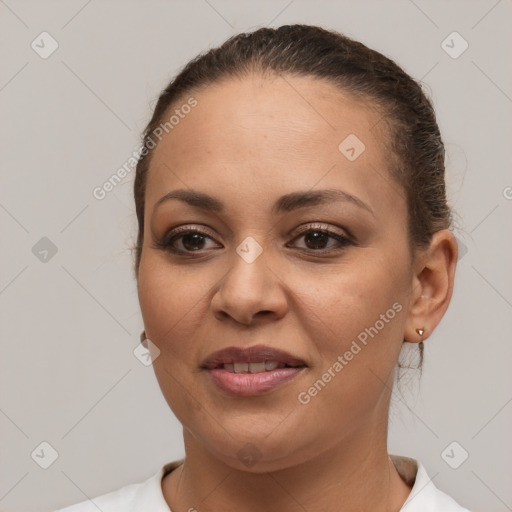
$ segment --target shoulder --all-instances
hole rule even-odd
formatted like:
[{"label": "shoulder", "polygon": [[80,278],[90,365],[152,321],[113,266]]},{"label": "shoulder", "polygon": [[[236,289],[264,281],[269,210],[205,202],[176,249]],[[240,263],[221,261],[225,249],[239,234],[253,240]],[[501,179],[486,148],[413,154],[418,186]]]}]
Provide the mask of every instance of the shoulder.
[{"label": "shoulder", "polygon": [[99,509],[103,512],[133,512],[143,510],[150,510],[153,512],[171,512],[164,499],[161,485],[162,477],[180,465],[182,460],[165,464],[152,476],[143,482],[130,484],[111,492],[53,511],[54,512],[98,512]]},{"label": "shoulder", "polygon": [[98,512],[99,509],[105,512],[123,512],[131,511],[134,498],[141,493],[141,489],[145,486],[145,482],[125,486],[115,491],[83,501],[55,511],[53,512]]},{"label": "shoulder", "polygon": [[461,506],[451,497],[436,487],[432,480],[428,475],[423,465],[414,459],[393,455],[391,457],[399,473],[405,481],[412,484],[411,492],[408,498],[400,510],[400,512],[470,512],[469,510]]}]

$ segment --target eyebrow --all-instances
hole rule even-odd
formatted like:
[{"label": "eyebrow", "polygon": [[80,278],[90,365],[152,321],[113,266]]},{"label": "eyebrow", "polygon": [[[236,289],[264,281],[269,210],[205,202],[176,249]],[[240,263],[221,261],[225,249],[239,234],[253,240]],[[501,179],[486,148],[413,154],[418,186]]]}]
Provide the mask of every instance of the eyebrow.
[{"label": "eyebrow", "polygon": [[[298,191],[281,196],[274,204],[272,210],[273,214],[287,213],[298,209],[340,201],[348,202],[366,210],[374,216],[374,212],[365,202],[353,195],[339,189],[325,189],[321,190]],[[155,204],[153,208],[153,213],[164,202],[173,199],[177,199],[184,202],[193,207],[207,211],[217,213],[223,213],[226,207],[222,201],[205,193],[193,190],[182,189],[178,189],[169,192],[159,199]]]}]

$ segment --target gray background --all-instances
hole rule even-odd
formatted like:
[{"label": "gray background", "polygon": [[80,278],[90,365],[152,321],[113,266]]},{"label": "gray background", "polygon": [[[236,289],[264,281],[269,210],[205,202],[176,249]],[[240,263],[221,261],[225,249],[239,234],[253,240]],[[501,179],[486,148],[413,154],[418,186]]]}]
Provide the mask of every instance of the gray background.
[{"label": "gray background", "polygon": [[[426,344],[426,363],[420,386],[415,375],[402,395],[394,394],[389,435],[390,452],[415,457],[422,461],[434,483],[473,511],[512,511],[512,478],[511,266],[511,95],[511,1],[373,1],[369,2],[257,1],[30,1],[0,0],[2,57],[0,77],[2,171],[0,193],[1,244],[0,473],[0,509],[13,512],[51,510],[149,478],[164,463],[183,456],[181,428],[163,398],[151,368],[134,356],[142,327],[130,252],[136,233],[136,218],[131,196],[134,170],[100,202],[91,193],[121,167],[139,146],[139,135],[149,118],[151,103],[179,67],[199,52],[242,30],[300,22],[337,29],[392,57],[431,92],[447,148],[448,184],[451,203],[458,214],[457,236],[465,248],[459,262],[453,299],[445,318]],[[456,30],[470,45],[457,59],[447,54],[440,43]],[[60,47],[45,60],[31,48],[32,40],[48,49],[49,40],[41,44],[40,32],[48,31]],[[455,463],[467,450],[469,458],[455,470],[440,455],[453,440],[458,443],[450,454]],[[59,454],[46,470],[39,466],[51,453],[39,445],[46,440]],[[46,236],[58,251],[43,253],[50,245]],[[457,51],[461,41],[450,43]]]}]

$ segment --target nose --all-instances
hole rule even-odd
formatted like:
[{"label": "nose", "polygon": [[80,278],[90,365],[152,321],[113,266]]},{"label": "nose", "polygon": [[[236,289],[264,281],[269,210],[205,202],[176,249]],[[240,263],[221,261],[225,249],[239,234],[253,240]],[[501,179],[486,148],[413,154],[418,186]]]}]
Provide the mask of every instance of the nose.
[{"label": "nose", "polygon": [[273,264],[269,255],[270,249],[265,249],[251,262],[252,258],[245,258],[243,254],[233,251],[229,269],[218,284],[218,289],[214,295],[211,304],[215,317],[222,321],[230,319],[240,324],[248,326],[258,323],[275,321],[283,317],[288,309],[288,304],[285,284],[279,268]]}]

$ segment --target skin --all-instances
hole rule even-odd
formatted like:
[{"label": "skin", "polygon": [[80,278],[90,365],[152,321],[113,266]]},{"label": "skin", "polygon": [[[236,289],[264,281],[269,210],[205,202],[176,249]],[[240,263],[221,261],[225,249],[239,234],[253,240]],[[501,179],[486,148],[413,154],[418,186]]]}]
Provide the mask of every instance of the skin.
[{"label": "skin", "polygon": [[[395,369],[403,340],[420,342],[416,328],[423,328],[425,341],[440,321],[451,299],[457,255],[456,239],[448,229],[436,232],[429,248],[411,255],[408,250],[404,192],[387,171],[390,159],[384,134],[378,131],[379,111],[326,82],[307,77],[249,77],[223,80],[193,95],[199,104],[157,144],[147,180],[143,250],[138,279],[138,294],[147,336],[161,352],[152,365],[166,401],[183,426],[186,462],[162,480],[163,495],[173,512],[189,510],[293,511],[297,510],[398,511],[411,491],[387,456],[388,411]],[[271,345],[304,360],[309,366],[289,382],[265,395],[245,398],[228,396],[214,385],[199,363],[212,352],[231,346],[247,347],[258,344]],[[297,400],[347,350],[359,333],[376,322],[396,302],[403,307],[307,405]],[[367,204],[373,213],[347,201],[330,202],[276,215],[271,207],[283,194],[330,188],[343,190]],[[225,203],[224,213],[207,212],[176,199],[165,201],[153,212],[156,202],[169,191],[189,188],[211,195]],[[175,240],[174,247],[189,252],[178,256],[159,247],[156,243],[177,227],[186,225],[205,231],[204,239]],[[296,229],[321,222],[322,227],[356,242],[340,248],[335,238],[324,238],[317,242]],[[337,147],[350,134],[356,134],[367,148],[355,161],[349,161]],[[241,258],[235,250],[250,235],[264,250],[252,264]],[[257,449],[256,463],[249,467],[236,454],[249,442]]]}]

